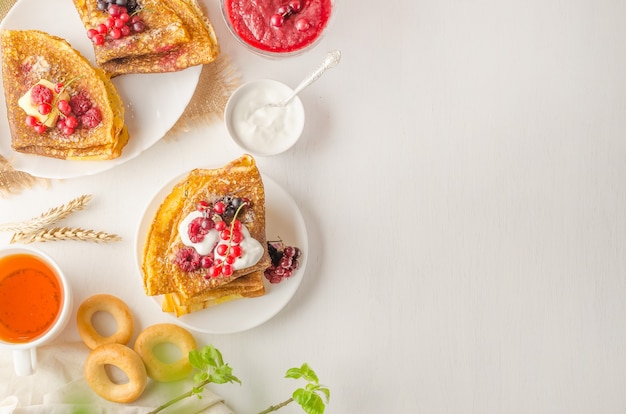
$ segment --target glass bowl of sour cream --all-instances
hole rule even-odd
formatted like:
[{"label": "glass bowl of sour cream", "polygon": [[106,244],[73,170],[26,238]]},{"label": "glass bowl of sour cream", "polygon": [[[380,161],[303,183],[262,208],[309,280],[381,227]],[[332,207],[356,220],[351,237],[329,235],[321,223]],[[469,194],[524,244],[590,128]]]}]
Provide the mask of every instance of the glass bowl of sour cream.
[{"label": "glass bowl of sour cream", "polygon": [[263,79],[246,83],[235,90],[227,102],[224,113],[224,120],[229,134],[235,143],[245,151],[257,156],[270,156],[279,154],[286,151],[296,144],[303,132],[305,121],[305,114],[303,104],[297,95],[290,102],[283,106],[274,106],[293,93],[293,89],[277,80]]},{"label": "glass bowl of sour cream", "polygon": [[231,34],[243,45],[248,49],[260,55],[267,57],[283,57],[297,55],[309,49],[318,43],[328,26],[335,7],[335,0],[261,0],[253,1],[231,0],[221,0],[222,15]]}]

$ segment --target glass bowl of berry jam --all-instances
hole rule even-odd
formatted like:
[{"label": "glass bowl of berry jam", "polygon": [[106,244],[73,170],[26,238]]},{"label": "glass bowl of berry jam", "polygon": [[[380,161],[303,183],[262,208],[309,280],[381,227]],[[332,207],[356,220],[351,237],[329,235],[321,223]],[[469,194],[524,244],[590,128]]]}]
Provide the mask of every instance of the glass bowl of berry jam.
[{"label": "glass bowl of berry jam", "polygon": [[297,55],[313,47],[321,38],[328,26],[335,4],[335,0],[221,0],[222,13],[227,26],[234,37],[243,45],[250,50],[265,57],[284,57]]}]

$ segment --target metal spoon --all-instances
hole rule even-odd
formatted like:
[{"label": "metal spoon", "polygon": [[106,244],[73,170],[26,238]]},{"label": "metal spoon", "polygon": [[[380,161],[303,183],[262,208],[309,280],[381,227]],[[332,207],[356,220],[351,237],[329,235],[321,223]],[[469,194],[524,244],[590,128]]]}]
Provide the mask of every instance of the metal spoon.
[{"label": "metal spoon", "polygon": [[292,94],[280,102],[267,104],[268,106],[277,107],[283,107],[289,103],[297,94],[317,80],[319,79],[326,70],[335,67],[340,62],[341,54],[339,50],[334,50],[327,54],[322,64],[305,78],[301,82],[294,90]]}]

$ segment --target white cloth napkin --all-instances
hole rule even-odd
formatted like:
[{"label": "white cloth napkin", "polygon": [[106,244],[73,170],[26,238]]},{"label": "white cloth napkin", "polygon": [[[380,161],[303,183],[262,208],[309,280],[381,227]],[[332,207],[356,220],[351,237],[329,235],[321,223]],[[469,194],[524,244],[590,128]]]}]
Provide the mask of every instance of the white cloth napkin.
[{"label": "white cloth napkin", "polygon": [[[78,343],[55,344],[38,348],[38,365],[34,375],[26,377],[15,376],[11,351],[0,350],[0,414],[77,414],[81,413],[98,414],[118,413],[123,414],[144,414],[175,397],[190,390],[193,384],[191,379],[170,383],[161,383],[149,380],[146,389],[140,398],[133,403],[121,404],[110,402],[98,396],[89,386],[84,379],[83,371],[84,363],[90,351],[82,342]],[[233,414],[220,397],[214,394],[205,387],[202,397],[192,396],[174,405],[162,413],[184,413]]]}]

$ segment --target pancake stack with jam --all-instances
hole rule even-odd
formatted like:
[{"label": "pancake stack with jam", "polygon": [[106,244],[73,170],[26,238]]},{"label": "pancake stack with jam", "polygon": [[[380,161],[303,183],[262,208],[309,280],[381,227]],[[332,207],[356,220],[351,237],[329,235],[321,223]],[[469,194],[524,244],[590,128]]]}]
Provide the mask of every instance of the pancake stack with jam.
[{"label": "pancake stack with jam", "polygon": [[195,169],[176,185],[159,207],[152,221],[145,240],[142,261],[145,291],[149,296],[164,295],[162,306],[164,311],[173,312],[178,316],[204,309],[234,299],[260,296],[264,294],[263,275],[271,263],[267,248],[265,229],[265,192],[261,176],[252,157],[246,154],[221,168],[215,169]]},{"label": "pancake stack with jam", "polygon": [[124,0],[120,2],[103,0],[73,0],[87,33],[93,44],[96,64],[113,76],[130,73],[153,73],[178,71],[192,66],[209,63],[215,60],[219,54],[220,50],[212,25],[194,0]]}]

